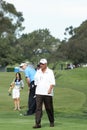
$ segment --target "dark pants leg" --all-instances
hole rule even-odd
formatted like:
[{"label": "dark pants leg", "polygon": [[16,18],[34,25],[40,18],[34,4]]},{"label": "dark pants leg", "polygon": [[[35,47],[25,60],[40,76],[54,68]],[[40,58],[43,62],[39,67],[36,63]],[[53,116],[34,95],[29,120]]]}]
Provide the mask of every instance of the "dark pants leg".
[{"label": "dark pants leg", "polygon": [[36,95],[36,107],[37,105],[36,110],[35,121],[37,125],[41,124],[42,111],[43,98],[44,97],[40,95]]},{"label": "dark pants leg", "polygon": [[36,95],[36,103],[37,107],[36,110],[36,114],[35,118],[36,122],[37,125],[41,123],[42,113],[42,107],[43,103],[44,103],[48,117],[48,118],[50,122],[50,123],[54,123],[54,116],[53,103],[52,96],[38,95]]},{"label": "dark pants leg", "polygon": [[[35,90],[35,86],[34,87],[30,87],[30,91],[28,99],[28,109],[27,114],[31,115],[35,113],[36,111],[36,103]],[[34,85],[33,83],[30,85]]]},{"label": "dark pants leg", "polygon": [[50,123],[54,123],[54,115],[53,102],[52,96],[44,96],[44,102],[46,110],[48,117],[48,118],[50,122]]}]

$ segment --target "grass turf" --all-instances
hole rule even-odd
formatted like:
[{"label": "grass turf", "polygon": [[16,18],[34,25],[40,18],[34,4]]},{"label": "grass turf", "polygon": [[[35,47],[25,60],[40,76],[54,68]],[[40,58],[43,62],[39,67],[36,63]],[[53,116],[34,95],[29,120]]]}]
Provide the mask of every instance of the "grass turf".
[{"label": "grass turf", "polygon": [[[58,71],[56,77],[56,85],[54,91],[54,104],[55,122],[55,127],[51,129],[56,130],[83,130],[81,129],[87,130],[87,85],[87,68],[78,68],[76,69],[70,70],[66,70]],[[15,73],[13,72],[1,72],[0,75],[0,92],[1,90],[0,97],[0,129],[3,130],[8,130],[6,129],[13,130],[22,130],[33,129],[32,126],[33,126],[35,121],[34,118],[35,118],[33,114],[33,116],[24,117],[23,115],[27,109],[27,102],[28,94],[27,90],[28,90],[24,75],[22,74],[23,79],[25,83],[25,87],[24,90],[21,91],[21,108],[22,108],[20,112],[19,111],[15,111],[13,110],[14,106],[12,98],[9,96],[8,95],[8,90],[10,83],[13,79],[15,77]],[[45,111],[42,113],[44,113],[42,119],[42,128],[40,129],[44,130],[45,128],[48,130],[50,129],[49,124],[49,122]]]}]

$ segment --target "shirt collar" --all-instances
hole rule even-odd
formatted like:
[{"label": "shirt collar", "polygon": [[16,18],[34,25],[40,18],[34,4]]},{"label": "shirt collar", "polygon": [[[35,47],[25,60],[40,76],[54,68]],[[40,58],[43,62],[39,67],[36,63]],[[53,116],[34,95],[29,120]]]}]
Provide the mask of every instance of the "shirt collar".
[{"label": "shirt collar", "polygon": [[[47,73],[48,71],[48,67],[47,67],[45,72],[43,73]],[[40,71],[42,72],[41,68]]]}]

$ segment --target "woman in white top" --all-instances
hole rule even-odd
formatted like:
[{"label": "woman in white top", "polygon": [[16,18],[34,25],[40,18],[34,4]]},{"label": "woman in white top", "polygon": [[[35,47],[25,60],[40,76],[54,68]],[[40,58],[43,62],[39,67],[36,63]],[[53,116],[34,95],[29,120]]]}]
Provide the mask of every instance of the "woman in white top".
[{"label": "woman in white top", "polygon": [[18,71],[16,74],[16,77],[11,84],[9,90],[8,89],[9,93],[10,93],[12,89],[12,97],[14,101],[14,108],[15,106],[14,110],[20,110],[20,90],[23,89],[24,85],[24,83],[21,77],[21,75]]}]

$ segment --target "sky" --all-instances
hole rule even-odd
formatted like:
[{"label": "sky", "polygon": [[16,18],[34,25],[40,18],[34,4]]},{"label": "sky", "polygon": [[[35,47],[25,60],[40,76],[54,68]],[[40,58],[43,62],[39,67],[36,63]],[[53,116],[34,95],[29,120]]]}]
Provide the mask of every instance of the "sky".
[{"label": "sky", "polygon": [[78,27],[86,20],[87,20],[87,0],[3,0],[14,5],[17,11],[23,12],[22,13],[25,20],[23,23],[23,27],[24,25],[25,27],[24,33],[30,33],[36,30],[41,29],[49,29],[51,35],[58,39],[62,40],[64,39],[64,35],[65,29],[66,28],[70,26],[73,26],[73,28]]}]

